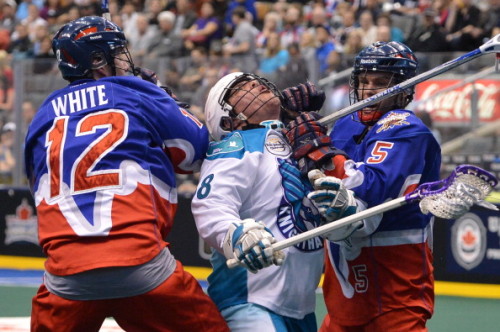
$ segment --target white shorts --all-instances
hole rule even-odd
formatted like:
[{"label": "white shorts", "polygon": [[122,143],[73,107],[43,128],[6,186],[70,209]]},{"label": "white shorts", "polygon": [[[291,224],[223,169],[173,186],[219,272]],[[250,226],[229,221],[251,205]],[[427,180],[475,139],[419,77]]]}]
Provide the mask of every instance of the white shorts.
[{"label": "white shorts", "polygon": [[247,303],[229,307],[222,310],[221,313],[232,332],[246,332],[250,331],[271,332],[317,332],[317,324],[315,314],[313,313],[307,315],[302,319],[296,319],[279,315],[259,305],[251,303]]}]

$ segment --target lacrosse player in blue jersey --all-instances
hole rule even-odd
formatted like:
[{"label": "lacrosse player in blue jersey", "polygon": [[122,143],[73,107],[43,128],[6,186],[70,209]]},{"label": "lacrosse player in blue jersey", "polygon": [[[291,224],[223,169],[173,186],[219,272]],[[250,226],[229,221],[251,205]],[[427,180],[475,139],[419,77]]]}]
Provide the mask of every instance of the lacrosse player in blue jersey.
[{"label": "lacrosse player in blue jersey", "polygon": [[[324,93],[315,89],[314,85],[307,83],[286,90],[283,96],[273,84],[257,75],[235,72],[220,79],[210,91],[205,108],[207,126],[212,139],[206,158],[202,166],[199,185],[192,202],[192,208],[198,230],[201,236],[213,249],[212,259],[213,271],[209,277],[208,293],[217,305],[232,331],[284,331],[317,332],[315,313],[315,293],[323,268],[323,240],[317,238],[275,253],[270,244],[317,226],[320,221],[316,208],[306,196],[312,188],[309,181],[301,175],[295,162],[291,159],[291,149],[281,133],[282,121],[287,111],[318,110],[324,102]],[[240,266],[230,270],[226,265],[227,259],[235,259],[240,262]]]},{"label": "lacrosse player in blue jersey", "polygon": [[134,76],[136,71],[128,50],[125,36],[118,26],[100,17],[83,17],[66,24],[54,35],[53,44],[63,78],[70,82],[67,86],[52,93],[41,106],[28,130],[25,151],[26,168],[36,205],[40,243],[47,258],[43,283],[32,301],[31,331],[98,331],[106,317],[113,317],[125,331],[228,331],[227,325],[214,304],[204,292],[194,277],[185,271],[169,250],[165,239],[172,226],[177,205],[175,173],[192,171],[199,167],[208,147],[208,131],[199,121],[177,105],[173,98],[158,86]]},{"label": "lacrosse player in blue jersey", "polygon": [[[431,132],[414,113],[404,108],[412,100],[414,88],[408,89],[337,121],[328,138],[325,127],[317,122],[318,117],[313,114],[303,114],[289,124],[285,132],[303,173],[314,177],[314,188],[329,194],[329,199],[316,195],[319,209],[326,219],[335,219],[364,208],[373,207],[411,192],[420,184],[438,180],[441,158],[439,145]],[[328,313],[319,331],[361,332],[378,331],[426,331],[426,321],[432,316],[434,304],[434,285],[432,259],[432,219],[430,215],[423,215],[417,204],[409,204],[364,221],[360,221],[345,227],[343,236],[327,234],[326,250],[327,254],[323,287]],[[398,42],[377,42],[361,50],[355,60],[350,82],[352,103],[368,98],[414,76],[417,70],[417,59],[408,47]],[[350,211],[335,206],[339,200],[357,203],[349,206]],[[332,149],[333,145],[345,152],[342,162]],[[335,162],[331,162],[332,157],[338,158]]]}]

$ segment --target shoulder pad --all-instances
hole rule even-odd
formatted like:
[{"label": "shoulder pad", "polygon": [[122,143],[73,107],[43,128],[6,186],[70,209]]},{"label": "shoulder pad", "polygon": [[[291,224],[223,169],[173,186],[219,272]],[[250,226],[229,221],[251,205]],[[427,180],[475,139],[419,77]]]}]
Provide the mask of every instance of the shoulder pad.
[{"label": "shoulder pad", "polygon": [[235,154],[239,154],[244,151],[244,147],[243,140],[240,134],[236,132],[233,134],[228,136],[221,141],[211,142],[208,149],[207,154],[207,158],[216,159],[214,158],[223,157],[235,156]]}]

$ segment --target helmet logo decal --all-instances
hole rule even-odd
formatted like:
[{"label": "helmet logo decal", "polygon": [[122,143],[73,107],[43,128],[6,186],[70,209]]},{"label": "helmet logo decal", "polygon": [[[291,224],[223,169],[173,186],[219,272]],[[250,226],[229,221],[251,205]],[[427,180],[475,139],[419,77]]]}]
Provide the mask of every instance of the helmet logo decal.
[{"label": "helmet logo decal", "polygon": [[74,39],[75,41],[85,36],[90,34],[98,32],[97,31],[97,27],[93,26],[95,27],[90,27],[86,29],[79,32],[78,35],[76,35]]}]

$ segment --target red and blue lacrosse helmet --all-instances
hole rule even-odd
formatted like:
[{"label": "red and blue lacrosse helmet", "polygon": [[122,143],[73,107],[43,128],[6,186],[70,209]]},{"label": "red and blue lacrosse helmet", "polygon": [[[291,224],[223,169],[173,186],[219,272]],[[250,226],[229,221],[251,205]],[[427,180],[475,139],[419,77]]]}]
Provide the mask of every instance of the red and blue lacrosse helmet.
[{"label": "red and blue lacrosse helmet", "polygon": [[[394,74],[390,84],[387,88],[402,82],[415,76],[418,68],[418,61],[415,55],[411,49],[402,43],[394,41],[388,42],[382,42],[378,41],[366,47],[356,56],[350,80],[350,100],[351,104],[360,101],[360,94],[358,90],[359,86],[359,77],[365,73],[370,72],[381,72]],[[413,98],[414,88],[412,87],[404,90],[405,97],[401,105],[394,105],[401,108],[405,107]]]},{"label": "red and blue lacrosse helmet", "polygon": [[130,63],[131,71],[134,67],[127,48],[127,41],[123,32],[117,25],[101,17],[92,16],[78,18],[62,26],[53,38],[52,47],[58,61],[58,65],[64,79],[71,81],[82,78],[89,77],[92,69],[97,69],[109,63],[115,71],[114,58],[118,50],[126,52]]}]

